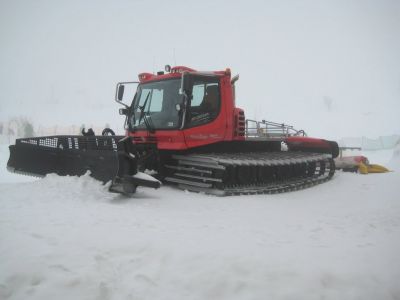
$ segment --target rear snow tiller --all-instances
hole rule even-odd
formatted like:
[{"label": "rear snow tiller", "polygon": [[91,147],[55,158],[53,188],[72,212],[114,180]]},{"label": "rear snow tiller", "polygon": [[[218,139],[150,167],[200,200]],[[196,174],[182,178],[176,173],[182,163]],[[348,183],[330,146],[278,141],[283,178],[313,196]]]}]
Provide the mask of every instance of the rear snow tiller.
[{"label": "rear snow tiller", "polygon": [[[110,191],[127,194],[135,193],[137,186],[159,188],[162,182],[174,184],[183,189],[219,195],[256,194],[289,191],[307,187],[329,180],[335,172],[334,158],[338,156],[338,146],[336,142],[307,137],[304,131],[285,124],[245,119],[244,111],[235,105],[235,83],[239,77],[231,77],[231,70],[208,72],[201,72],[182,66],[172,68],[166,65],[166,72],[139,74],[139,82],[118,82],[115,100],[125,107],[120,109],[120,114],[126,116],[125,124],[126,136],[53,136],[17,139],[15,145],[10,146],[10,158],[7,166],[10,171],[38,176],[54,173],[61,175],[81,175],[89,171],[93,177],[104,182],[111,181]],[[130,105],[125,104],[124,95],[132,99]],[[132,89],[132,93],[125,92],[126,87]]]}]

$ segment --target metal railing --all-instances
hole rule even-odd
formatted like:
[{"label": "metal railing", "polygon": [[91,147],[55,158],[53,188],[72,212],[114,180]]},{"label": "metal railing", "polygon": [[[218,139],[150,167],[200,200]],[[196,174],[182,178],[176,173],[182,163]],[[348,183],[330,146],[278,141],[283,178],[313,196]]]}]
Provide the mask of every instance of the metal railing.
[{"label": "metal railing", "polygon": [[279,123],[268,121],[263,120],[261,121],[257,121],[248,119],[246,120],[245,135],[248,138],[269,138],[278,137],[301,136],[306,136],[305,130],[297,130],[292,126],[283,123]]}]

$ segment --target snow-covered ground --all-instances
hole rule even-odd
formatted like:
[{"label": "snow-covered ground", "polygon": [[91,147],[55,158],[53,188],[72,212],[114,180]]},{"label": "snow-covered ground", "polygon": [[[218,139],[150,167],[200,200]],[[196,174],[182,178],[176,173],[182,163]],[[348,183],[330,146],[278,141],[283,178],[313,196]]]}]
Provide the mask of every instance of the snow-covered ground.
[{"label": "snow-covered ground", "polygon": [[387,163],[396,171],[385,174],[360,175],[338,172],[330,182],[305,190],[283,194],[227,197],[217,197],[185,192],[166,186],[158,190],[140,188],[137,194],[130,198],[108,193],[106,187],[89,177],[62,177],[51,175],[39,180],[6,173],[5,168],[8,152],[6,146],[1,146],[0,158],[0,299],[242,299],[400,299],[400,187],[400,153],[393,159],[393,151],[375,152],[368,155],[372,163]]}]

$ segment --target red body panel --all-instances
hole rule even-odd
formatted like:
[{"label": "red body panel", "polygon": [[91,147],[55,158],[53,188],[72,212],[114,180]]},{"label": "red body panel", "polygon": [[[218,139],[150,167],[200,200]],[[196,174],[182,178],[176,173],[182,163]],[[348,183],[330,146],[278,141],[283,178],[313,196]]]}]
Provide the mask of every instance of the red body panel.
[{"label": "red body panel", "polygon": [[329,149],[331,146],[329,142],[323,139],[299,136],[292,136],[294,137],[290,137],[286,138],[285,142],[287,143],[289,147],[308,148]]},{"label": "red body panel", "polygon": [[285,141],[288,145],[289,149],[297,151],[303,151],[318,152],[331,153],[334,158],[338,156],[339,152],[338,143],[334,142],[323,139],[307,137],[297,136],[288,137]]},{"label": "red body panel", "polygon": [[129,132],[129,137],[130,135],[135,143],[157,143],[157,148],[164,150],[183,150],[188,149],[186,144],[184,135],[183,131],[177,130],[159,130],[154,133],[150,134],[146,131],[139,130],[134,132]]}]

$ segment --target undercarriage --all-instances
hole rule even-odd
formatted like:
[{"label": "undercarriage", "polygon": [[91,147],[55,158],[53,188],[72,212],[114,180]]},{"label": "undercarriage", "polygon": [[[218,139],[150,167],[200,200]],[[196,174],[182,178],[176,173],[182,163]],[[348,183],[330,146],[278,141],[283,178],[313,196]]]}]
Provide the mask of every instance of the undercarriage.
[{"label": "undercarriage", "polygon": [[234,153],[207,154],[173,155],[174,164],[164,166],[171,171],[165,180],[176,184],[183,189],[222,196],[227,195],[256,194],[268,194],[292,191],[312,186],[329,180],[334,175],[335,167],[331,154],[294,152],[253,152],[249,153]]}]

